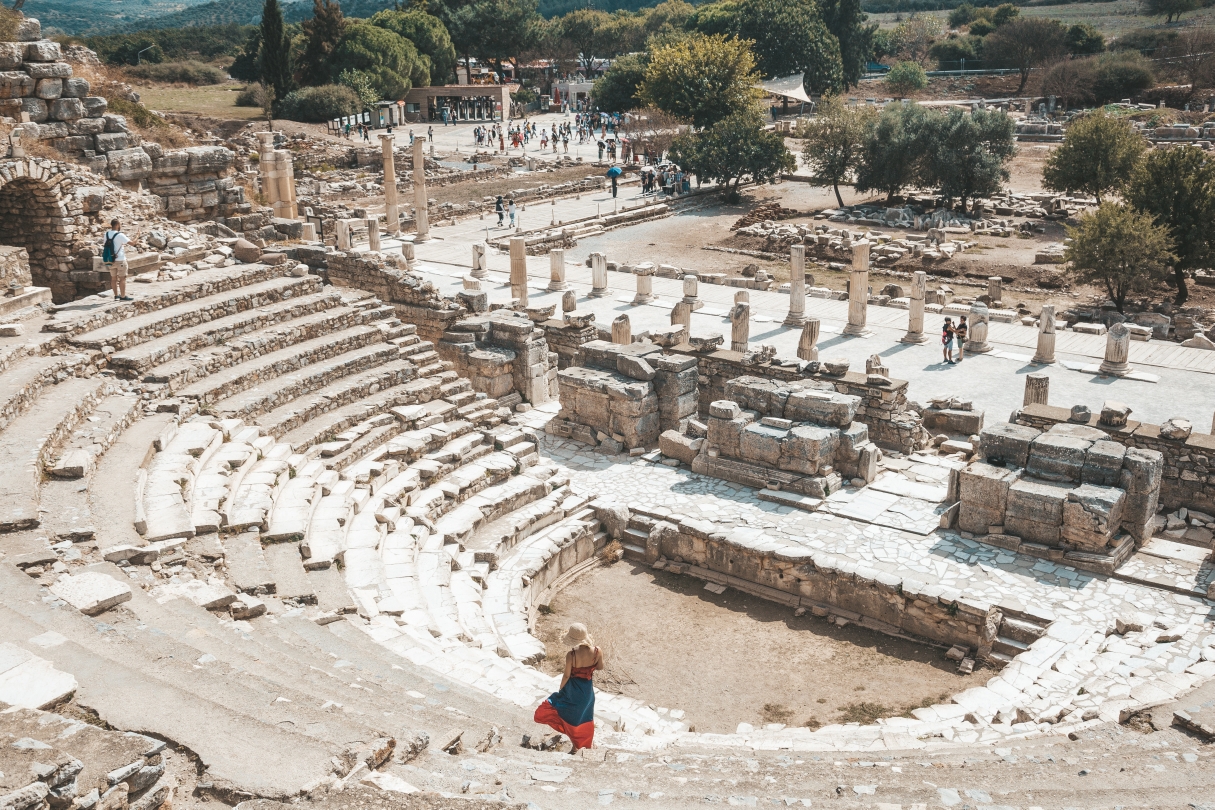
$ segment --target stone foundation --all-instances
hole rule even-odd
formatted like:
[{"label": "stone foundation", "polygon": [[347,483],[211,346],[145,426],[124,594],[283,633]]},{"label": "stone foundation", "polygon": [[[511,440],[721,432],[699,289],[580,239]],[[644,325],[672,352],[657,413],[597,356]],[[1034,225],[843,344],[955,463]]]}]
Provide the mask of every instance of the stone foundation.
[{"label": "stone foundation", "polygon": [[535,405],[542,404],[558,397],[557,374],[557,355],[549,350],[542,331],[530,319],[505,311],[499,311],[492,314],[466,318],[452,325],[436,346],[441,358],[452,362],[457,372],[471,381],[475,391],[482,392],[493,398],[501,398],[516,390],[523,401]]}]

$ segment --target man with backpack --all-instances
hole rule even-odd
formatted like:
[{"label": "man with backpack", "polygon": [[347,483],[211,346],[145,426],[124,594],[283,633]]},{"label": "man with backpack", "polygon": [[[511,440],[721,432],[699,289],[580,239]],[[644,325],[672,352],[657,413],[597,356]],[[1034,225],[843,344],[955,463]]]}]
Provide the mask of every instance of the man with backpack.
[{"label": "man with backpack", "polygon": [[111,229],[105,232],[102,259],[110,270],[112,289],[115,300],[134,300],[126,294],[126,280],[128,273],[128,262],[125,253],[125,245],[130,241],[126,235],[122,233],[119,220],[115,219],[111,221]]}]

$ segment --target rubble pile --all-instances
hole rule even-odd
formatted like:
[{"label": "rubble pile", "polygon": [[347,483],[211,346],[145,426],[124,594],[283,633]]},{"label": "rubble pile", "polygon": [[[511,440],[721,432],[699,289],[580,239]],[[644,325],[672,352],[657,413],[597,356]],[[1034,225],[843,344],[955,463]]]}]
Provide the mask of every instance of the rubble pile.
[{"label": "rubble pile", "polygon": [[801,216],[802,213],[792,209],[785,208],[777,202],[771,202],[759,206],[754,209],[739,219],[730,228],[734,231],[753,225],[769,221],[779,221]]},{"label": "rubble pile", "polygon": [[[850,260],[852,243],[856,239],[865,238],[872,242],[871,256],[874,263],[892,265],[905,258],[916,259],[925,265],[947,261],[957,253],[974,246],[974,241],[948,238],[950,228],[931,228],[924,238],[898,237],[874,232],[854,234],[849,228],[833,228],[824,224],[813,225],[787,224],[767,220],[740,228],[737,233],[744,236],[758,237],[766,240],[765,249],[777,253],[787,253],[789,246],[796,244],[806,244],[810,257],[828,261],[846,262]],[[951,229],[961,233],[970,233],[969,229]]]}]

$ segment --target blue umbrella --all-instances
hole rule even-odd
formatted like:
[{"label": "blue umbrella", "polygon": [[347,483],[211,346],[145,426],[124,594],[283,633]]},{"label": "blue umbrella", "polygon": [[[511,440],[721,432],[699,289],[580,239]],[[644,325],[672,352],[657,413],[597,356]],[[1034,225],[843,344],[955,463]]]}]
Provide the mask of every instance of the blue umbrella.
[{"label": "blue umbrella", "polygon": [[614,166],[607,170],[606,176],[610,178],[619,177],[622,173],[622,168]]}]

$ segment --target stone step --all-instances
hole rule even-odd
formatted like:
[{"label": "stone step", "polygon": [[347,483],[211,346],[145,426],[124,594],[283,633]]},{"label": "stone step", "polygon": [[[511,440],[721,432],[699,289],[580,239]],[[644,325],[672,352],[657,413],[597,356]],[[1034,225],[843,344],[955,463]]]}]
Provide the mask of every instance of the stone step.
[{"label": "stone step", "polygon": [[136,527],[140,521],[146,521],[143,503],[134,494],[139,479],[146,476],[146,470],[142,469],[155,440],[171,425],[176,425],[176,415],[169,413],[155,413],[143,417],[130,426],[110,449],[97,460],[94,474],[90,480],[87,496],[93,536],[101,553],[119,546],[141,547],[148,544]]},{"label": "stone step", "polygon": [[317,607],[322,613],[341,614],[352,613],[355,608],[355,604],[346,587],[341,573],[337,568],[329,567],[322,569],[310,569],[306,570],[306,576],[317,598]]},{"label": "stone step", "polygon": [[59,447],[68,439],[75,428],[111,391],[111,382],[98,378],[71,378],[46,390],[39,405],[9,422],[0,440],[0,532],[10,532],[37,527],[39,523],[39,487],[43,473],[50,469]]},{"label": "stone step", "polygon": [[136,499],[142,503],[142,513],[137,519],[137,529],[147,542],[182,537],[191,537],[195,535],[193,510],[186,496],[193,491],[196,478],[206,467],[211,456],[223,442],[222,432],[203,422],[191,422],[178,428],[162,449],[153,456],[146,469],[146,479],[141,492],[136,488]]},{"label": "stone step", "polygon": [[356,401],[318,415],[302,425],[281,435],[280,440],[291,444],[297,451],[302,452],[320,443],[332,440],[339,434],[364,421],[393,408],[414,405],[422,398],[429,399],[437,391],[439,382],[429,379],[413,379],[379,392],[374,402]]},{"label": "stone step", "polygon": [[257,417],[254,421],[268,433],[277,437],[299,428],[315,417],[412,381],[416,376],[416,367],[407,360],[393,360],[358,374],[341,377],[295,401],[290,401]]},{"label": "stone step", "polygon": [[170,330],[160,336],[109,355],[109,364],[121,377],[136,378],[155,366],[164,364],[204,348],[221,345],[250,333],[276,326],[280,327],[297,319],[325,312],[339,306],[341,302],[341,295],[332,290],[292,296],[270,303],[209,320],[184,328]]},{"label": "stone step", "polygon": [[38,398],[44,387],[76,375],[90,367],[88,358],[83,352],[64,356],[27,356],[14,363],[0,375],[0,430],[29,409]]},{"label": "stone step", "polygon": [[1003,619],[1000,628],[1000,635],[1025,644],[1031,644],[1046,633],[1046,627],[1021,619],[1014,618],[1006,615]]},{"label": "stone step", "polygon": [[1004,636],[997,636],[993,644],[993,651],[1010,657],[1015,657],[1029,648],[1029,643]]},{"label": "stone step", "polygon": [[133,346],[213,320],[270,305],[283,300],[319,292],[322,286],[319,278],[309,276],[300,278],[290,277],[275,277],[244,286],[238,290],[213,294],[134,315],[69,338],[70,344],[83,348],[98,350],[108,346],[115,352],[121,352]]},{"label": "stone step", "polygon": [[[397,360],[396,349],[389,344],[374,343],[360,347],[290,373],[264,380],[231,396],[212,401],[209,406],[210,411],[225,418],[237,418],[244,419],[271,411],[306,395],[320,390],[337,381]],[[199,384],[200,392],[206,390],[208,383]]]},{"label": "stone step", "polygon": [[316,480],[319,470],[313,470],[315,474],[305,475],[298,474],[286,482],[275,500],[267,521],[267,529],[264,535],[265,542],[280,542],[284,541],[297,542],[303,539],[308,530],[314,512],[314,508],[320,497],[320,486]]},{"label": "stone step", "polygon": [[259,532],[250,531],[228,535],[224,538],[225,556],[225,567],[229,584],[236,591],[253,595],[271,594],[276,592],[276,585],[273,574],[265,558]]},{"label": "stone step", "polygon": [[256,528],[263,532],[267,531],[267,518],[278,494],[291,479],[291,468],[287,460],[290,447],[277,444],[252,466],[226,500],[223,515],[225,528],[240,531]]},{"label": "stone step", "polygon": [[292,543],[275,543],[263,547],[263,554],[276,586],[276,596],[285,603],[301,605],[315,605],[318,600],[311,581],[305,571],[298,544]]},{"label": "stone step", "polygon": [[334,456],[324,459],[325,468],[335,470],[344,470],[361,459],[370,452],[401,432],[401,424],[395,419],[393,423],[375,428],[349,444],[346,449]]},{"label": "stone step", "polygon": [[43,325],[42,331],[69,335],[76,335],[174,306],[223,294],[238,295],[241,288],[259,284],[271,279],[285,276],[289,272],[286,265],[272,266],[257,264],[196,271],[186,280],[152,285],[133,301],[124,302],[107,299],[90,299],[57,306],[49,322]]},{"label": "stone step", "polygon": [[195,534],[205,534],[218,531],[225,526],[225,519],[229,506],[228,502],[245,476],[258,461],[258,449],[243,441],[227,441],[217,448],[195,478],[189,496],[189,507]]},{"label": "stone step", "polygon": [[[150,634],[124,627],[138,642],[116,645],[108,642],[90,620],[73,609],[44,604],[39,597],[37,584],[11,566],[0,562],[0,589],[13,596],[0,606],[0,634],[53,663],[57,669],[73,674],[78,683],[76,697],[109,726],[150,734],[188,748],[205,764],[209,777],[221,787],[261,795],[294,796],[302,786],[329,772],[329,760],[341,750],[336,745],[301,734],[294,703],[269,703],[264,696],[251,699],[232,687],[241,679],[233,679],[220,692],[218,699],[205,698],[189,688],[200,678],[192,659],[168,670],[170,674],[133,652]],[[50,630],[67,640],[50,646],[36,646],[28,640],[46,635]],[[255,715],[273,711],[268,723]]]},{"label": "stone step", "polygon": [[132,423],[143,414],[143,406],[139,397],[131,392],[117,392],[109,395],[98,403],[90,416],[85,419],[67,439],[50,469],[51,474],[60,478],[80,478],[88,476],[96,465],[97,461]]}]

